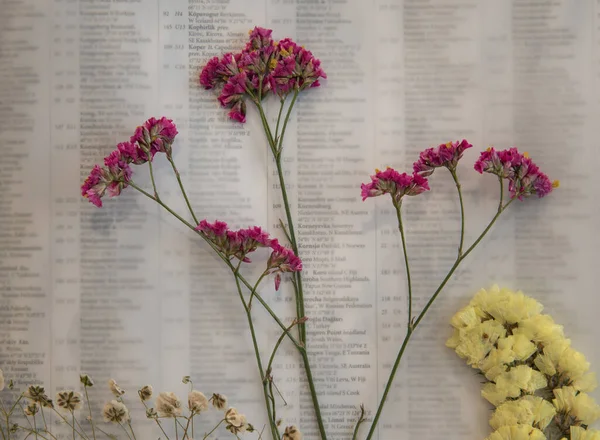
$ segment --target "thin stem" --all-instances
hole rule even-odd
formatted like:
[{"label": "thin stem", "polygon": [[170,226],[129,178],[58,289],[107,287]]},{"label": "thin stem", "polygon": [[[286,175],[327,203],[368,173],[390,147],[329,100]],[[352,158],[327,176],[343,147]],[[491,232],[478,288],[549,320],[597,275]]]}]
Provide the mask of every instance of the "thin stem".
[{"label": "thin stem", "polygon": [[273,418],[272,411],[269,402],[269,398],[267,388],[267,383],[263,367],[255,331],[250,309],[248,307],[243,295],[239,279],[236,275],[238,272],[239,264],[234,273],[238,292],[247,317],[249,327],[251,332],[251,336],[257,364],[258,367],[262,385],[264,397],[271,429],[273,440],[280,440],[280,434]]},{"label": "thin stem", "polygon": [[35,438],[38,439],[37,425],[36,424],[35,412],[34,411],[32,415],[33,423],[33,429],[35,432]]},{"label": "thin stem", "polygon": [[222,419],[214,428],[203,437],[203,440],[206,440],[225,420],[226,419]]},{"label": "thin stem", "polygon": [[180,175],[173,159],[169,154],[168,159],[172,167],[179,185],[181,191],[186,203],[190,213],[196,225],[200,224],[194,212],[183,185]]},{"label": "thin stem", "polygon": [[283,124],[280,138],[278,139],[278,143],[276,151],[277,151],[277,155],[280,155],[282,150],[283,145],[283,141],[289,119],[293,108],[299,93],[299,90],[295,90],[292,100],[288,108],[285,119]]},{"label": "thin stem", "polygon": [[190,426],[191,421],[192,421],[195,414],[193,410],[192,412],[191,410],[190,417],[187,418],[187,422],[185,427],[183,435],[183,439],[188,438],[189,440],[188,430]]},{"label": "thin stem", "polygon": [[[153,417],[158,426],[165,436],[167,440],[169,440],[169,438],[162,426],[162,425],[158,419],[157,417]],[[148,410],[148,407],[145,401],[141,399],[140,399],[146,410]]]},{"label": "thin stem", "polygon": [[[38,438],[38,434],[43,440],[48,440],[48,438],[39,433],[35,430],[30,429],[22,426],[19,426],[19,429],[21,429],[29,433],[27,437],[24,439],[27,439],[31,434],[35,434],[36,436],[36,438]],[[55,438],[57,437],[52,437]]]},{"label": "thin stem", "polygon": [[75,424],[71,425],[71,424],[60,412],[55,409],[57,408],[52,407],[53,412],[59,416],[67,425],[67,426],[72,427],[75,432],[83,438],[85,438],[84,434],[82,434],[79,430],[75,429]]},{"label": "thin stem", "polygon": [[75,440],[75,418],[74,413],[75,412],[71,411],[72,417],[72,432],[73,440]]},{"label": "thin stem", "polygon": [[282,98],[280,100],[280,106],[277,119],[275,134],[275,141],[277,144],[279,133],[279,128],[282,112],[285,104],[285,100],[286,99]]},{"label": "thin stem", "polygon": [[127,422],[132,435],[134,440],[137,440],[131,423],[131,420],[127,420],[129,421]]},{"label": "thin stem", "polygon": [[126,434],[129,439],[132,440],[132,438],[123,424],[119,422],[120,427],[121,427]]},{"label": "thin stem", "polygon": [[[461,257],[462,253],[464,241],[465,227],[465,217],[464,206],[460,182],[459,182],[456,170],[449,170],[455,183],[457,190],[460,204],[461,224],[460,243],[458,249],[458,256]],[[502,203],[502,195],[499,202]]]},{"label": "thin stem", "polygon": [[498,212],[501,212],[503,204],[504,194],[504,184],[502,178],[503,177],[498,176],[498,178],[500,186],[500,199],[498,207]]},{"label": "thin stem", "polygon": [[46,421],[44,412],[43,407],[44,406],[40,405],[40,412],[42,416],[45,431],[48,432],[48,429]]},{"label": "thin stem", "polygon": [[96,440],[95,428],[94,425],[93,420],[91,407],[87,388],[87,385],[84,385],[85,394],[86,398],[86,402],[88,407],[89,412],[90,422],[92,426],[92,431],[94,440]]},{"label": "thin stem", "polygon": [[147,163],[149,164],[150,175],[154,193],[154,197],[155,197],[157,201],[161,199],[160,198],[158,194],[157,188],[154,176],[152,161],[152,157],[150,151],[148,151],[147,154],[149,159]]},{"label": "thin stem", "polygon": [[256,291],[259,285],[264,278],[264,277],[268,275],[269,274],[265,271],[259,278],[252,289],[251,290],[251,294],[248,303],[248,308],[251,309],[253,297],[256,295]]},{"label": "thin stem", "polygon": [[177,418],[176,417],[174,418],[175,426],[176,440],[178,440],[179,439],[178,430]]},{"label": "thin stem", "polygon": [[402,218],[402,214],[401,209],[402,205],[400,200],[400,202],[393,202],[396,209],[398,223],[398,227],[400,232],[404,258],[407,279],[408,297],[408,322],[407,324],[410,329],[412,326],[412,284],[411,280],[410,269],[405,236]]},{"label": "thin stem", "polygon": [[76,424],[79,429],[78,433],[81,432],[80,436],[83,438],[88,439],[88,438],[87,434],[86,434],[84,429],[76,418],[74,418]]},{"label": "thin stem", "polygon": [[360,406],[361,412],[359,419],[357,422],[353,435],[352,440],[357,440],[357,437],[360,426],[364,421],[365,419],[365,410],[364,405],[361,404]]},{"label": "thin stem", "polygon": [[515,199],[515,197],[500,208],[484,230],[471,246],[461,255],[457,257],[452,267],[416,319],[412,327],[409,326],[408,330],[396,359],[385,387],[384,392],[379,404],[369,432],[365,440],[370,440],[373,436],[388,395],[391,388],[402,357],[409,341],[414,331],[422,320],[433,303],[452,276],[460,264],[467,256],[479,243],[483,239],[494,224],[500,215]]}]

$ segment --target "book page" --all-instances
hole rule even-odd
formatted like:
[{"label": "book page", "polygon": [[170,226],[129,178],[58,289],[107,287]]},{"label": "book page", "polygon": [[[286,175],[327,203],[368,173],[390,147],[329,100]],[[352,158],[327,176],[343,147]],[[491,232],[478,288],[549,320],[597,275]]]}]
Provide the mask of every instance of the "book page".
[{"label": "book page", "polygon": [[[139,438],[156,438],[161,432],[147,419],[136,392],[144,384],[185,397],[189,388],[180,381],[187,374],[204,394],[223,393],[260,431],[267,420],[250,332],[231,271],[195,233],[152,201],[130,188],[99,210],[80,196],[80,186],[92,167],[150,117],[168,116],[178,125],[173,155],[198,219],[227,221],[232,227],[262,226],[284,242],[280,221],[286,222],[276,169],[257,113],[250,107],[245,125],[230,121],[212,93],[198,86],[200,69],[211,57],[240,49],[254,25],[274,29],[274,38],[291,37],[319,57],[328,76],[321,86],[302,94],[288,122],[284,145],[285,176],[303,263],[309,356],[329,439],[351,439],[361,403],[373,417],[408,324],[406,274],[395,213],[387,198],[361,200],[360,187],[377,166],[409,171],[423,149],[460,138],[473,143],[458,168],[466,206],[466,245],[470,246],[497,211],[499,193],[496,178],[472,170],[479,153],[489,146],[525,150],[561,187],[548,197],[515,202],[457,271],[415,333],[402,362],[377,430],[377,439],[480,439],[489,435],[490,406],[480,395],[480,378],[444,344],[451,333],[448,319],[479,289],[496,283],[526,292],[542,302],[595,369],[600,363],[596,325],[600,210],[595,189],[600,183],[595,161],[598,155],[598,5],[596,1],[354,0],[152,0],[17,0],[3,3],[0,19],[0,153],[0,367],[19,389],[43,382],[50,395],[65,388],[80,388],[78,373],[88,373],[97,381],[90,396],[97,415],[111,395],[105,383],[112,377],[126,390],[125,401],[132,410]],[[460,213],[455,185],[446,170],[438,170],[430,179],[431,191],[406,201],[403,208],[415,302],[413,314],[419,314],[454,262],[459,243]],[[302,362],[289,340],[283,342],[272,365],[282,426],[298,424],[307,439],[319,438]],[[187,222],[194,223],[169,163],[158,155],[154,169],[161,199]],[[286,276],[277,292],[270,276],[261,283],[260,294],[288,326],[296,316],[292,287]],[[253,303],[252,312],[264,364],[282,333],[260,304]],[[259,278],[269,254],[259,251],[242,272],[251,284]],[[151,191],[148,168],[135,167],[134,182]],[[207,432],[219,421],[215,413],[206,416],[196,429]],[[279,103],[267,103],[267,119],[275,123]],[[369,425],[365,422],[358,438],[365,438]]]}]

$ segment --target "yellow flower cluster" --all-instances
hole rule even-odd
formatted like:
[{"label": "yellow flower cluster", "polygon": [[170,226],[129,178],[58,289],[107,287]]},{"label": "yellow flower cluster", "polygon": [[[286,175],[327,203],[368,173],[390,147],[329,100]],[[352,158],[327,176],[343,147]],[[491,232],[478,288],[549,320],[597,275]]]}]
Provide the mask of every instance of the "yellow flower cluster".
[{"label": "yellow flower cluster", "polygon": [[546,439],[577,440],[600,440],[600,431],[589,430],[587,426],[600,418],[600,408],[592,398],[586,394],[597,386],[595,374],[588,372],[590,365],[582,354],[570,347],[571,341],[564,336],[563,327],[555,323],[549,315],[541,314],[543,307],[540,303],[522,293],[494,286],[488,291],[481,289],[467,306],[454,315],[450,322],[455,332],[445,345],[451,348],[472,367],[480,371],[487,380],[482,390],[482,396],[496,407],[490,421],[491,426],[495,431],[485,440],[542,440]]}]

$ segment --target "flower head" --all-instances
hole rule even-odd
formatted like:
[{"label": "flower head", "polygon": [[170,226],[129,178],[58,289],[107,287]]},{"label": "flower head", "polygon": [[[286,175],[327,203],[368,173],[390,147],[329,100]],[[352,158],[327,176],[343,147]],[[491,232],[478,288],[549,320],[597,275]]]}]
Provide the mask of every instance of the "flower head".
[{"label": "flower head", "polygon": [[292,425],[291,426],[287,426],[284,432],[283,436],[283,440],[302,440],[303,436],[299,429],[296,426]]},{"label": "flower head", "polygon": [[80,374],[80,382],[86,387],[91,387],[94,385],[94,381],[93,380],[89,375],[85,374]]},{"label": "flower head", "polygon": [[161,417],[176,417],[181,415],[182,411],[182,404],[178,397],[172,392],[161,392],[157,398],[155,403],[156,409],[158,413]]},{"label": "flower head", "polygon": [[103,416],[105,421],[117,424],[121,424],[128,421],[130,419],[130,415],[128,410],[124,403],[120,402],[116,400],[111,401],[106,403],[103,409]]},{"label": "flower head", "polygon": [[430,189],[426,178],[417,173],[411,175],[404,173],[400,173],[389,167],[384,171],[376,170],[376,174],[371,176],[371,182],[366,184],[361,185],[361,192],[363,201],[370,197],[374,197],[386,194],[390,194],[395,203],[399,203],[404,195],[414,196]]},{"label": "flower head", "polygon": [[242,433],[246,431],[248,427],[246,416],[237,412],[236,408],[230,408],[225,412],[226,429],[235,434]]},{"label": "flower head", "polygon": [[281,273],[292,272],[298,272],[302,270],[302,260],[295,254],[293,250],[279,244],[277,240],[274,240],[271,245],[272,251],[267,263],[267,273],[276,273],[275,280],[275,289],[278,290],[281,282]]},{"label": "flower head", "polygon": [[501,151],[496,151],[492,146],[480,155],[474,166],[475,170],[482,174],[484,172],[496,175],[500,178],[508,180],[511,198],[518,198],[521,200],[535,194],[540,198],[545,196],[559,186],[559,181],[551,182],[547,175],[540,171],[538,166],[532,161],[527,153],[519,153],[516,147]]},{"label": "flower head", "polygon": [[188,406],[189,410],[195,413],[199,413],[204,411],[209,408],[209,402],[204,394],[196,390],[192,390],[188,395]]},{"label": "flower head", "polygon": [[40,404],[40,406],[53,408],[54,406],[51,399],[45,394],[45,388],[42,386],[34,385],[30,385],[25,393],[24,392],[24,397],[32,401]]},{"label": "flower head", "polygon": [[31,402],[25,407],[24,411],[27,416],[32,416],[38,413],[40,408],[38,403],[36,402]]},{"label": "flower head", "polygon": [[206,220],[202,220],[195,229],[200,232],[209,240],[216,245],[219,250],[225,254],[229,258],[234,257],[245,262],[250,262],[247,255],[262,247],[270,247],[276,240],[270,238],[268,234],[259,227],[255,226],[246,229],[230,230],[225,222],[217,221],[210,223]]},{"label": "flower head", "polygon": [[142,401],[146,401],[150,399],[152,397],[153,391],[153,387],[150,385],[146,385],[139,390],[138,393],[139,396]]},{"label": "flower head", "polygon": [[108,386],[110,390],[115,397],[119,397],[123,395],[125,392],[122,388],[119,387],[117,383],[114,379],[110,379],[108,382]]},{"label": "flower head", "polygon": [[426,177],[432,174],[435,168],[441,167],[445,167],[452,171],[456,169],[458,162],[462,157],[465,150],[472,147],[472,144],[463,139],[462,141],[449,142],[433,148],[429,148],[420,153],[419,160],[413,164],[414,173],[419,173],[421,176]]},{"label": "flower head", "polygon": [[82,405],[82,397],[80,393],[70,390],[67,390],[57,393],[56,400],[57,405],[62,408],[72,412],[72,411],[80,409]]},{"label": "flower head", "polygon": [[215,393],[214,393],[211,398],[212,403],[215,408],[221,410],[225,409],[227,406],[227,397],[223,395]]},{"label": "flower head", "polygon": [[290,39],[286,38],[278,43],[275,57],[273,61],[274,68],[272,73],[269,78],[271,89],[280,96],[283,97],[293,91],[301,91],[307,88],[319,87],[320,83],[318,80],[328,78],[321,67],[321,62],[308,50],[298,45]]},{"label": "flower head", "polygon": [[158,119],[152,117],[143,124],[137,127],[134,134],[130,140],[131,143],[139,145],[147,155],[149,151],[152,157],[158,152],[162,152],[170,156],[172,151],[172,145],[178,132],[176,127],[172,120],[165,117]]}]

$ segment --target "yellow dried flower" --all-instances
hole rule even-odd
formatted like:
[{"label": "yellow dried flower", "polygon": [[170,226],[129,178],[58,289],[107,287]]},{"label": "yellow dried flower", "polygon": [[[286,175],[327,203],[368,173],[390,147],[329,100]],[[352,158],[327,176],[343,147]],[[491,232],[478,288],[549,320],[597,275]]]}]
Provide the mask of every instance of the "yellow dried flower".
[{"label": "yellow dried flower", "polygon": [[489,436],[486,440],[546,440],[546,437],[542,431],[527,425],[516,425],[512,426],[503,426]]}]

